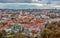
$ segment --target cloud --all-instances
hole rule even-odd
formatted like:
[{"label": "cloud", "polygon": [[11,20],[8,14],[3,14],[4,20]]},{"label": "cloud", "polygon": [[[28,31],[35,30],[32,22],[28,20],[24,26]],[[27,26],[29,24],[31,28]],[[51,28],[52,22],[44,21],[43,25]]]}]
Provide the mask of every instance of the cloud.
[{"label": "cloud", "polygon": [[[59,8],[60,10],[60,0],[0,0],[0,9],[29,9],[29,8],[33,9],[37,8],[35,9],[48,9],[46,8],[50,9],[54,8],[53,9],[55,8]],[[47,6],[47,4],[48,4],[48,5]]]},{"label": "cloud", "polygon": [[29,3],[33,0],[0,0],[1,3]]},{"label": "cloud", "polygon": [[60,5],[50,4],[49,5],[45,4],[35,3],[0,3],[0,9],[52,9],[59,8],[60,10]]},{"label": "cloud", "polygon": [[39,6],[43,6],[43,4],[31,3],[0,3],[1,7],[0,5],[0,9],[30,9],[28,8],[34,9]]},{"label": "cloud", "polygon": [[39,3],[41,1],[37,0],[32,0],[32,2],[36,2]]},{"label": "cloud", "polygon": [[48,4],[52,3],[50,4],[60,4],[60,0],[0,0],[0,3],[36,3],[45,4],[49,3]]}]

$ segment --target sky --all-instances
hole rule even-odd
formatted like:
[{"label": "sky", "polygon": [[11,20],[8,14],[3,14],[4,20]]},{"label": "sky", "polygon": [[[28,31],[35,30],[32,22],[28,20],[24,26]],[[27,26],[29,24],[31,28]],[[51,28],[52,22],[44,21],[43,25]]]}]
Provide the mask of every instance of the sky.
[{"label": "sky", "polygon": [[46,3],[51,4],[51,3],[56,4],[60,4],[60,0],[0,0],[0,3],[42,3],[42,4]]},{"label": "sky", "polygon": [[28,8],[33,9],[44,9],[48,8],[49,9],[56,8],[60,9],[60,0],[0,0],[0,9],[30,9]]}]

